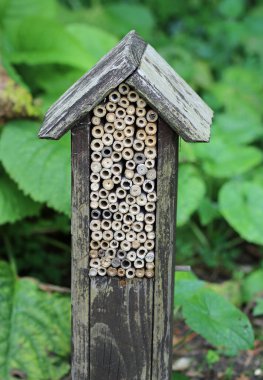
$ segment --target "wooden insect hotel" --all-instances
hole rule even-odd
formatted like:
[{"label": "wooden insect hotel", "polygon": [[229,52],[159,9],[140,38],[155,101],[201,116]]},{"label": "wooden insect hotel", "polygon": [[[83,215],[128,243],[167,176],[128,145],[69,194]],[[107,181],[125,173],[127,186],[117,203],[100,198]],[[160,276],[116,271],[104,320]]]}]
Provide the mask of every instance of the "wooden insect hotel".
[{"label": "wooden insect hotel", "polygon": [[58,139],[71,129],[72,141],[72,380],[171,380],[173,304],[175,257],[175,238],[178,164],[178,137],[190,142],[209,142],[212,111],[156,51],[132,30],[121,42],[70,88],[47,112],[39,137],[43,138]]}]

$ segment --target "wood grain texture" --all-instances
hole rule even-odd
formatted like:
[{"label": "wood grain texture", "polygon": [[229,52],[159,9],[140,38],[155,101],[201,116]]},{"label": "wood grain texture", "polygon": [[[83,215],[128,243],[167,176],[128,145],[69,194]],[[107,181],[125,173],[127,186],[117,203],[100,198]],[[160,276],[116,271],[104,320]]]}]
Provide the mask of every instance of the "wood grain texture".
[{"label": "wood grain texture", "polygon": [[150,45],[148,45],[142,57],[140,65],[136,71],[128,78],[127,82],[137,90],[159,114],[184,140],[192,142],[208,142],[210,138],[210,128],[212,120],[213,112],[193,90],[167,63]]},{"label": "wood grain texture", "polygon": [[81,119],[95,106],[103,99],[107,96],[109,92],[121,83],[138,67],[142,55],[147,44],[132,30],[121,40],[119,44],[106,55],[89,71],[82,77],[60,97],[48,111],[45,116],[44,122],[39,133],[39,138],[45,138],[58,139],[70,129],[75,123]]},{"label": "wood grain texture", "polygon": [[90,380],[97,380],[101,379],[114,380],[151,380],[152,335],[153,281],[146,279],[125,280],[120,282],[115,278],[93,278],[91,281],[91,306],[90,323],[91,327],[90,336]]},{"label": "wood grain texture", "polygon": [[173,325],[174,276],[175,266],[175,240],[176,218],[177,188],[178,162],[178,135],[164,122],[161,119],[158,124],[158,156],[157,179],[157,192],[158,198],[156,214],[156,235],[155,268],[153,320],[153,337],[152,376],[152,380],[170,380],[172,372],[172,347]]},{"label": "wood grain texture", "polygon": [[72,311],[72,380],[89,380],[89,358],[90,330],[89,328],[90,320],[89,316],[90,282],[88,273],[89,231],[89,153],[88,149],[90,142],[89,117],[87,115],[86,119],[79,123],[76,127],[72,129],[72,225],[71,229],[72,237],[72,272],[71,277]]}]

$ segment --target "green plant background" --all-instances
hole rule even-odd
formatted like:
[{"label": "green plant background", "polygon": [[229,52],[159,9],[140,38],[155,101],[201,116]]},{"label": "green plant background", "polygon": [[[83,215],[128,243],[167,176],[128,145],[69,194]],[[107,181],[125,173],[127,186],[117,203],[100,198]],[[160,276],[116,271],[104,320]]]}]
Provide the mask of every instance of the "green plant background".
[{"label": "green plant background", "polygon": [[[178,263],[191,264],[202,277],[208,281],[228,279],[221,287],[200,281],[194,276],[176,275],[175,312],[185,319],[190,328],[202,335],[213,345],[233,355],[244,349],[252,348],[254,336],[248,317],[237,308],[252,302],[254,316],[263,315],[263,268],[262,263],[263,227],[263,172],[262,165],[263,127],[262,123],[263,67],[263,8],[261,0],[214,0],[207,2],[203,0],[176,1],[168,0],[119,1],[101,0],[0,0],[0,67],[4,72],[0,78],[0,236],[2,243],[0,247],[0,380],[10,380],[25,375],[28,380],[50,380],[61,379],[69,372],[70,352],[70,300],[64,288],[70,286],[70,139],[67,135],[57,142],[37,140],[37,133],[46,110],[69,86],[89,69],[131,29],[136,29],[206,101],[215,112],[210,144],[187,144],[180,140],[180,154],[177,256]],[[52,291],[42,283],[50,283],[60,287]],[[229,292],[228,282],[233,283],[237,293]],[[5,109],[6,101],[12,109]]]}]

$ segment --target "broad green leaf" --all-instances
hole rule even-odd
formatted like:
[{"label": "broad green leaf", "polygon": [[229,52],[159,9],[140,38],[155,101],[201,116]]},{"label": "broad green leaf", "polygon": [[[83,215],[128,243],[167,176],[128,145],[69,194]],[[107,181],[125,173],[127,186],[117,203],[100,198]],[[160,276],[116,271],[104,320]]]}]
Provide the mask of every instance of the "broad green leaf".
[{"label": "broad green leaf", "polygon": [[43,140],[38,139],[37,135],[40,124],[29,121],[14,121],[6,125],[1,136],[0,143],[0,159],[9,175],[17,182],[19,186],[25,193],[30,195],[35,201],[44,202],[49,206],[54,208],[69,215],[70,213],[70,189],[71,185],[70,168],[70,139],[69,134],[64,137],[59,141]]},{"label": "broad green leaf", "polygon": [[262,21],[263,17],[263,6],[261,2],[258,2],[258,6],[252,7],[243,22],[243,26],[246,32],[244,37],[244,47],[247,52],[254,55],[255,53],[259,55],[262,60],[263,56],[263,25]]},{"label": "broad green leaf", "polygon": [[8,264],[4,262],[0,262],[0,301],[1,305],[0,312],[1,325],[0,334],[0,379],[5,380],[14,380],[18,378],[23,378],[29,380],[59,380],[69,372],[70,340],[70,298],[67,296],[41,291],[38,282],[32,279],[17,278],[11,270]]},{"label": "broad green leaf", "polygon": [[246,7],[246,4],[244,0],[222,0],[219,4],[218,9],[221,14],[228,18],[236,18],[241,16],[241,15],[244,11]]},{"label": "broad green leaf", "polygon": [[204,196],[205,192],[205,185],[202,179],[199,175],[197,171],[193,166],[189,165],[181,165],[179,170],[178,189],[178,204],[177,225],[181,226],[187,222],[192,214],[196,211],[200,204],[200,203]]},{"label": "broad green leaf", "polygon": [[240,108],[235,112],[221,113],[215,117],[214,135],[218,136],[227,143],[230,142],[237,144],[243,144],[250,143],[259,138],[263,136],[263,127],[260,115],[256,113],[252,110],[248,108]]},{"label": "broad green leaf", "polygon": [[179,306],[183,306],[188,298],[191,297],[197,293],[201,289],[206,285],[203,281],[199,280],[191,273],[176,272],[175,277],[174,299],[174,301],[175,305]]},{"label": "broad green leaf", "polygon": [[244,302],[248,302],[252,300],[258,295],[262,293],[263,295],[263,269],[258,269],[247,276],[242,283],[243,295]]},{"label": "broad green leaf", "polygon": [[[9,36],[10,40],[10,44],[9,60],[13,63],[23,63],[31,65],[42,64],[50,64],[54,63],[68,65],[83,69],[89,68],[94,62],[92,54],[85,50],[81,43],[68,32],[63,25],[51,20],[47,20],[39,16],[32,18],[27,18],[18,24],[11,36]],[[35,28],[31,28],[33,24]]]},{"label": "broad green leaf", "polygon": [[174,372],[173,375],[173,376],[172,380],[189,380],[189,377],[185,376],[185,375],[178,372]]},{"label": "broad green leaf", "polygon": [[258,244],[263,244],[262,224],[263,216],[263,188],[260,186],[251,182],[231,181],[224,184],[219,193],[219,206],[221,212],[227,221],[245,240]]},{"label": "broad green leaf", "polygon": [[261,298],[257,300],[257,303],[253,311],[253,315],[255,316],[259,316],[263,315],[263,298]]},{"label": "broad green leaf", "polygon": [[248,349],[253,346],[254,337],[252,327],[246,315],[232,305],[222,297],[207,289],[201,289],[193,296],[185,300],[183,307],[183,314],[186,320],[186,323],[195,331],[204,337],[209,342],[214,345],[225,349],[229,354],[235,354],[239,351]]},{"label": "broad green leaf", "polygon": [[132,29],[134,29],[145,38],[150,38],[154,29],[155,25],[155,21],[152,13],[149,8],[139,4],[113,3],[102,7],[101,6],[90,8],[85,16],[86,20],[91,24],[101,27],[108,32],[113,33],[119,36],[122,36],[127,33]]},{"label": "broad green leaf", "polygon": [[199,208],[198,207],[198,212],[200,219],[202,225],[207,225],[213,221],[214,220],[220,217],[220,213],[219,212],[217,203],[211,201],[209,198],[205,197],[201,202]]},{"label": "broad green leaf", "polygon": [[99,59],[101,58],[109,51],[119,42],[117,38],[111,34],[97,27],[78,23],[74,24],[71,24],[66,27],[67,31],[71,34],[81,43],[83,47],[91,56],[93,60],[92,64],[96,64]]},{"label": "broad green leaf", "polygon": [[228,143],[219,138],[212,139],[208,145],[202,144],[195,146],[195,152],[203,161],[202,167],[210,176],[217,178],[229,178],[239,174],[243,174],[262,162],[262,152],[258,149],[254,147],[234,145],[233,143]]},{"label": "broad green leaf", "polygon": [[11,223],[15,222],[24,218],[24,217],[37,215],[39,211],[40,205],[27,196],[26,196],[19,190],[17,186],[6,174],[1,171],[0,176],[0,224]]}]

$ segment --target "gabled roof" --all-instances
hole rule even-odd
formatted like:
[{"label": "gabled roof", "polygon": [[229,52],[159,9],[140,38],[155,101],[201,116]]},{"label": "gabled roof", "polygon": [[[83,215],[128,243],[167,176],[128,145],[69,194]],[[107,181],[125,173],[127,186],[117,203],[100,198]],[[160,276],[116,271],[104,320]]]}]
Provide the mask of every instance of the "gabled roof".
[{"label": "gabled roof", "polygon": [[155,50],[132,30],[121,40],[119,44],[106,55],[89,71],[64,93],[47,112],[42,126],[39,133],[40,138],[58,139],[70,129],[91,110],[98,104],[115,88],[124,81],[131,85],[159,114],[161,118],[169,124],[184,140],[194,142],[209,142],[211,124],[213,112],[191,88],[167,63]]}]

